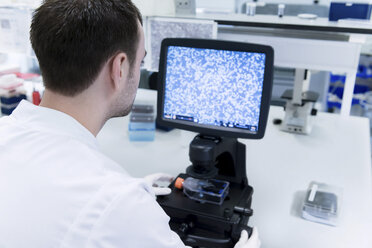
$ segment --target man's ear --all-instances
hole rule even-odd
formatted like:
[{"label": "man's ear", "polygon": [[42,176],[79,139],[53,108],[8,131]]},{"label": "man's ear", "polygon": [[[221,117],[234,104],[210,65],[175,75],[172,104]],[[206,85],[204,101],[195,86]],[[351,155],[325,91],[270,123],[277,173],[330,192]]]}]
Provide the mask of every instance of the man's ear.
[{"label": "man's ear", "polygon": [[127,55],[124,53],[119,53],[113,57],[111,69],[111,77],[114,90],[117,90],[120,86],[120,85],[126,78],[129,71],[129,65]]}]

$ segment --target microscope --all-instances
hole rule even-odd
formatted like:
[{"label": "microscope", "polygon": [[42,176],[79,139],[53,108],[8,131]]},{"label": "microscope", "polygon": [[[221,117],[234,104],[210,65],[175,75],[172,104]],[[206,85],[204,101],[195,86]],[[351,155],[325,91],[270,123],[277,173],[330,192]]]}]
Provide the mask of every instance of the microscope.
[{"label": "microscope", "polygon": [[317,92],[307,91],[303,89],[308,87],[310,79],[310,71],[303,69],[295,69],[295,75],[294,90],[286,90],[283,94],[281,98],[286,99],[285,112],[285,117],[281,129],[282,131],[300,134],[310,134],[313,126],[314,118],[317,114],[317,110],[315,108],[315,104],[319,97],[319,95]]},{"label": "microscope", "polygon": [[[163,126],[173,127],[198,133],[190,143],[189,154],[191,165],[170,184],[172,194],[158,197],[157,201],[170,218],[169,226],[181,237],[185,245],[196,247],[231,248],[239,240],[242,230],[246,230],[250,234],[251,230],[247,223],[254,212],[251,208],[253,189],[248,183],[246,168],[246,146],[237,138],[254,139],[262,139],[265,133],[272,87],[273,59],[273,49],[267,46],[226,41],[178,38],[180,39],[165,39],[162,43],[159,68],[157,122]],[[203,183],[197,192],[189,193],[179,188],[179,178],[184,183],[189,179]],[[223,197],[216,202],[211,195]]]}]

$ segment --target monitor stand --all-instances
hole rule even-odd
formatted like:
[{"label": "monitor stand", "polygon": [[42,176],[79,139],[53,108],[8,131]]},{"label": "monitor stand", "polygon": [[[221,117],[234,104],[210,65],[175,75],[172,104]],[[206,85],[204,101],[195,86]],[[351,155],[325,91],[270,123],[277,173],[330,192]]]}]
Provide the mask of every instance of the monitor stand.
[{"label": "monitor stand", "polygon": [[178,175],[185,179],[190,176],[195,178],[206,179],[212,178],[229,181],[230,183],[229,193],[222,204],[218,205],[209,203],[201,203],[190,199],[184,194],[182,190],[176,189],[173,181],[170,186],[173,192],[170,195],[157,197],[157,201],[170,217],[170,228],[178,234],[186,245],[196,247],[231,248],[239,239],[241,231],[244,229],[251,235],[251,228],[247,226],[249,218],[253,213],[251,208],[251,204],[253,189],[248,183],[245,164],[246,158],[245,145],[232,138],[226,138],[197,135],[190,144],[189,154],[192,165],[188,167],[185,174]]}]

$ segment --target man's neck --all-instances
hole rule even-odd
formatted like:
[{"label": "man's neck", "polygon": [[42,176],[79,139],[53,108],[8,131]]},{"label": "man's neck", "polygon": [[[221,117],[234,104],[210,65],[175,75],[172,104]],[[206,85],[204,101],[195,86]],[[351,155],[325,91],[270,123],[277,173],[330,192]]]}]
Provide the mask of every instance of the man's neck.
[{"label": "man's neck", "polygon": [[43,96],[40,106],[60,111],[72,117],[78,121],[82,125],[86,128],[96,137],[103,126],[106,120],[106,116],[104,116],[104,106],[100,105],[98,99],[93,99],[87,95],[80,95],[76,97],[68,97],[58,94],[46,89]]}]

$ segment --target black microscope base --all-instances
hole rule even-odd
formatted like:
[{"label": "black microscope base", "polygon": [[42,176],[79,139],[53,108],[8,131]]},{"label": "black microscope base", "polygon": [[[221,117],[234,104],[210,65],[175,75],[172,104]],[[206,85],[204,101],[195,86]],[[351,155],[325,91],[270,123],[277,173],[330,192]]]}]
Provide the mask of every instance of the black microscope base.
[{"label": "black microscope base", "polygon": [[[250,235],[251,230],[247,225],[249,218],[252,214],[251,208],[251,201],[253,192],[253,188],[248,185],[243,185],[234,183],[230,183],[230,188],[229,193],[222,205],[218,205],[209,203],[201,203],[190,199],[184,195],[183,191],[175,188],[173,181],[170,186],[172,193],[167,196],[158,197],[158,202],[170,218],[170,228],[178,234],[186,245],[196,247],[231,248],[238,241],[242,230],[246,229]],[[187,174],[180,174],[179,177],[186,178]]]}]

